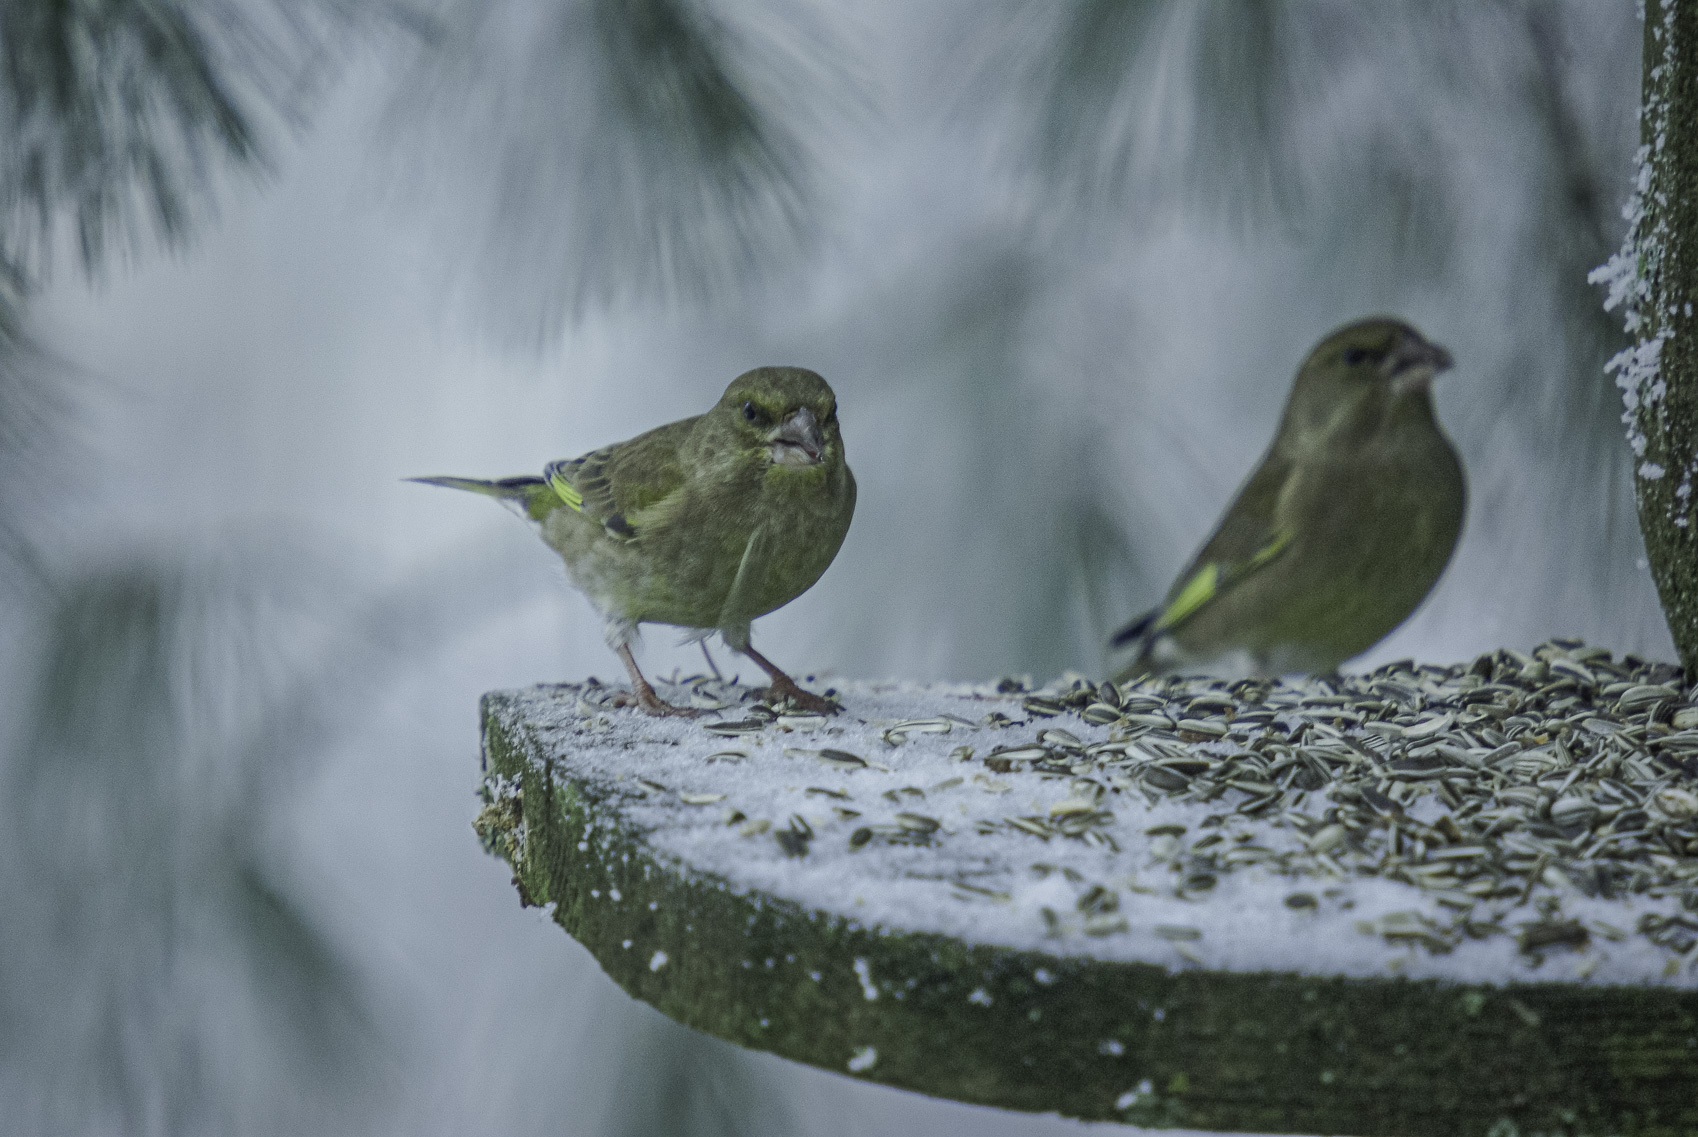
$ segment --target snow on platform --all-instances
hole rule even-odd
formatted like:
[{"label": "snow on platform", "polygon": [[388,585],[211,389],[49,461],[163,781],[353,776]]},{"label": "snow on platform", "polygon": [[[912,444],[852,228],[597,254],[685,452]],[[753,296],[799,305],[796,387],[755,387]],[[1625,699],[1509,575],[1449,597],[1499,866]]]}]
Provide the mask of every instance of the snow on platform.
[{"label": "snow on platform", "polygon": [[[1672,669],[1556,642],[1527,657],[1505,652],[1451,668],[1393,665],[1367,676],[1228,684],[1209,679],[1155,680],[1118,688],[1076,680],[1034,692],[993,685],[838,684],[843,713],[828,719],[773,710],[745,689],[698,677],[660,693],[713,710],[703,719],[654,719],[614,707],[600,684],[545,686],[486,697],[486,843],[513,861],[523,896],[544,904],[634,993],[711,1032],[862,1076],[972,1100],[1141,1122],[1287,1130],[1450,1132],[1479,1118],[1543,1124],[1563,1111],[1620,1127],[1623,1102],[1681,1101],[1698,1110],[1698,711]],[[1354,1101],[1349,1061],[1296,1062],[1298,1050],[1335,1047],[1320,999],[1357,1017],[1394,1006],[1398,1022],[1337,1027],[1420,1052],[1437,1013],[1460,1015],[1464,1032],[1506,1064],[1502,1091],[1446,1105],[1421,1088]],[[976,1083],[969,1054],[944,1081],[928,1077],[923,1044],[906,1066],[891,1054],[893,1021],[868,1018],[857,1036],[844,1017],[923,996],[936,1007],[947,989],[948,1014],[899,1015],[904,1039],[934,1019],[955,1048],[989,1030],[1022,1033],[978,1064],[1002,1085]],[[1248,1018],[1296,1014],[1301,1040],[1259,1020],[1232,1071],[1162,1065],[1162,1044],[1188,1029],[1168,1019],[1219,976],[1232,998],[1192,1005],[1197,1056],[1216,1054],[1236,1001]],[[1557,1037],[1570,1013],[1606,1048],[1619,1029],[1658,1052],[1655,1073],[1576,1081],[1575,1069],[1602,1061]],[[1068,1094],[1019,1083],[1036,1046],[1053,1056],[1069,1016],[1102,1036],[1069,1040],[1095,1071]],[[1445,1064],[1377,1056],[1369,1083],[1442,1078]],[[1543,1076],[1579,1098],[1515,1104]],[[832,1007],[830,1030],[787,1013],[816,997]],[[543,824],[534,798],[545,783],[553,795]],[[1287,996],[1322,1018],[1274,1009]],[[1444,1051],[1476,1072],[1483,1058]],[[1232,1083],[1211,1098],[1212,1073]],[[1667,1035],[1649,1040],[1641,1016]]]}]

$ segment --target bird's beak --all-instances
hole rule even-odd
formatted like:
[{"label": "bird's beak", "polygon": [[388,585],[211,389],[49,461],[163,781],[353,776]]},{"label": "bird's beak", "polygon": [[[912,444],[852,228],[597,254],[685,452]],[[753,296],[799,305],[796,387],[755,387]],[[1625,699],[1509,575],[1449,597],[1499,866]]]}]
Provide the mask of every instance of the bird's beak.
[{"label": "bird's beak", "polygon": [[1390,378],[1394,393],[1400,395],[1411,391],[1426,390],[1437,373],[1452,368],[1454,360],[1448,350],[1417,336],[1409,336],[1401,341],[1390,357]]},{"label": "bird's beak", "polygon": [[801,407],[781,423],[770,437],[773,460],[779,464],[793,466],[810,466],[820,463],[824,445],[823,436],[816,418],[809,408]]}]

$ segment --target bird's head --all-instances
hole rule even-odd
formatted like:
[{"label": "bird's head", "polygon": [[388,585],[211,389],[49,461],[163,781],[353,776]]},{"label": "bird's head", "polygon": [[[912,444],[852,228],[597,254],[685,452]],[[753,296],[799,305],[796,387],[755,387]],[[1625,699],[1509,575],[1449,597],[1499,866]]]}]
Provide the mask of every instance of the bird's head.
[{"label": "bird's head", "polygon": [[730,384],[711,414],[728,424],[742,452],[763,455],[778,467],[804,469],[841,458],[842,446],[833,391],[821,376],[810,370],[792,367],[763,367],[746,372]]},{"label": "bird's head", "polygon": [[1296,442],[1323,440],[1329,442],[1351,435],[1369,435],[1395,420],[1404,408],[1431,414],[1430,385],[1436,374],[1453,366],[1449,351],[1427,340],[1415,328],[1399,320],[1381,317],[1354,322],[1329,334],[1312,351],[1299,371],[1286,408],[1282,432]]}]

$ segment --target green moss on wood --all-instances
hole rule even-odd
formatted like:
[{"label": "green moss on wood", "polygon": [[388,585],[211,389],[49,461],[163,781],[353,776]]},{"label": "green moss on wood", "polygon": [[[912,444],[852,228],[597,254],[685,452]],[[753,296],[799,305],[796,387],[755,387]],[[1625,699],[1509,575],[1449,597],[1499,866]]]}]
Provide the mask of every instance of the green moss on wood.
[{"label": "green moss on wood", "polygon": [[[1268,1132],[1435,1135],[1485,1134],[1698,1134],[1698,992],[1551,982],[1474,988],[1430,980],[1352,979],[1194,971],[1015,950],[932,935],[886,933],[768,896],[735,894],[722,881],[657,857],[642,833],[621,817],[614,787],[573,773],[570,754],[544,754],[502,692],[483,700],[486,807],[476,823],[486,846],[512,863],[522,904],[553,905],[553,918],[591,952],[620,987],[686,1025],[727,1040],[842,1073],[870,1045],[877,1056],[857,1077],[960,1101],[1148,1126]],[[878,994],[869,1000],[857,960]]]}]

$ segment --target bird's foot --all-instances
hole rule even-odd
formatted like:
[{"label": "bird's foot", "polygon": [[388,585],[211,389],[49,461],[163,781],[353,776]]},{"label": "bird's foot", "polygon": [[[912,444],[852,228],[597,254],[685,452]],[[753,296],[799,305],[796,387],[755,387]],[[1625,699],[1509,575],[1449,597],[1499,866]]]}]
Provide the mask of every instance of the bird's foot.
[{"label": "bird's foot", "polygon": [[646,714],[658,717],[665,717],[669,716],[691,718],[700,717],[708,712],[701,709],[670,704],[659,698],[651,686],[644,683],[632,693],[618,692],[612,696],[612,704],[616,707],[636,706]]},{"label": "bird's foot", "polygon": [[842,710],[841,705],[835,701],[805,690],[782,673],[774,676],[770,687],[759,689],[758,694],[774,705],[786,703],[806,712],[833,715]]}]

